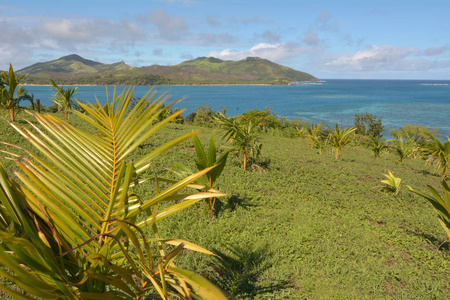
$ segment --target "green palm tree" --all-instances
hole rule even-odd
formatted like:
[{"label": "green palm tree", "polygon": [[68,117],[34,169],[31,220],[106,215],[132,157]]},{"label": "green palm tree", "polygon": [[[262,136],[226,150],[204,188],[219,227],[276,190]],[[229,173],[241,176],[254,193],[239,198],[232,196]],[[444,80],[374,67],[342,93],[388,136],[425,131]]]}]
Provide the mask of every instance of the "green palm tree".
[{"label": "green palm tree", "polygon": [[[197,158],[195,162],[198,170],[201,171],[208,168],[214,167],[214,168],[196,181],[207,190],[214,189],[216,181],[221,174],[226,164],[227,159],[231,149],[226,150],[217,158],[217,151],[214,140],[215,136],[215,131],[213,131],[207,151],[203,147],[197,135],[193,136],[193,142]],[[189,167],[182,164],[177,164],[176,168],[171,170],[181,178],[189,176],[194,173]],[[216,198],[210,198],[207,206],[210,219],[213,219],[214,207]]]},{"label": "green palm tree", "polygon": [[423,150],[428,157],[427,162],[434,165],[440,172],[443,178],[445,179],[447,175],[448,170],[450,166],[450,138],[447,137],[447,141],[442,142],[434,135],[428,132],[427,134],[429,138],[429,142],[423,147]]},{"label": "green palm tree", "polygon": [[53,80],[50,81],[51,85],[55,88],[55,93],[52,99],[53,102],[58,106],[59,110],[64,112],[66,121],[68,118],[68,111],[73,108],[71,107],[74,105],[74,101],[72,98],[77,89],[77,87],[64,89],[63,87],[59,87]]},{"label": "green palm tree", "polygon": [[17,77],[15,73],[11,64],[10,63],[9,72],[4,71],[2,74],[2,80],[3,82],[1,87],[0,85],[0,106],[1,108],[9,111],[11,120],[13,123],[15,120],[15,110],[17,107],[19,102],[18,100],[26,91],[22,89],[20,82],[26,75],[21,76]]},{"label": "green palm tree", "polygon": [[223,113],[219,113],[218,117],[215,119],[224,132],[223,138],[228,140],[233,144],[233,149],[237,152],[240,159],[241,167],[245,170],[247,170],[248,164],[251,158],[255,160],[258,159],[261,154],[262,148],[262,144],[258,142],[258,134],[256,133],[256,129],[253,125],[251,121],[245,124],[241,124],[234,118],[230,118],[226,117]]},{"label": "green palm tree", "polygon": [[335,158],[337,161],[342,151],[343,147],[349,143],[350,141],[351,134],[357,129],[353,127],[349,128],[340,126],[336,123],[334,127],[334,128],[328,126],[329,136],[328,134],[328,139],[332,145],[333,150],[335,154]]},{"label": "green palm tree", "polygon": [[326,131],[322,130],[324,123],[323,121],[322,123],[316,124],[311,124],[310,126],[306,127],[307,135],[306,135],[309,141],[311,148],[317,147],[319,151],[319,154],[322,154],[322,151],[325,146],[327,142],[326,136],[327,137]]},{"label": "green palm tree", "polygon": [[415,152],[417,148],[415,143],[413,139],[411,139],[405,132],[406,136],[407,137],[401,136],[397,138],[386,141],[388,143],[392,143],[391,147],[399,157],[399,162],[402,163],[407,158],[413,155]]},{"label": "green palm tree", "polygon": [[408,186],[409,190],[416,194],[421,196],[430,202],[433,206],[438,216],[439,221],[445,230],[450,239],[450,188],[448,184],[445,180],[442,180],[443,194],[442,196],[432,187],[428,185],[427,186],[431,194],[426,194],[415,190]]},{"label": "green palm tree", "polygon": [[380,137],[378,136],[374,136],[370,135],[371,140],[372,138],[372,143],[371,148],[374,153],[375,158],[379,158],[380,157],[383,150],[387,148],[386,144],[384,141],[380,140]]},{"label": "green palm tree", "polygon": [[[86,113],[73,112],[97,129],[95,135],[73,127],[66,122],[48,114],[29,113],[39,124],[32,122],[26,127],[11,125],[31,143],[39,154],[28,152],[26,156],[7,151],[20,170],[15,181],[0,167],[0,266],[7,268],[9,272],[0,267],[0,276],[35,297],[47,299],[130,299],[157,298],[161,299],[198,297],[206,299],[226,299],[224,294],[206,279],[189,271],[178,268],[173,261],[183,248],[213,254],[205,249],[184,240],[160,237],[157,225],[164,219],[204,199],[224,195],[217,191],[187,192],[185,188],[199,188],[192,183],[213,169],[207,168],[179,181],[146,174],[153,161],[175,145],[193,136],[198,132],[191,132],[160,146],[137,160],[133,160],[130,155],[145,141],[152,137],[158,130],[184,111],[177,112],[154,125],[162,111],[163,99],[153,100],[148,92],[130,112],[128,108],[133,93],[133,89],[126,89],[119,95],[108,96],[106,105],[79,103]],[[147,190],[153,189],[153,194],[144,198],[134,192],[133,187],[147,184]],[[0,282],[0,289],[18,300],[29,298],[12,290]],[[161,181],[169,184],[164,190],[160,189]],[[160,202],[174,203],[161,208]],[[148,238],[144,230],[154,235]]]}]

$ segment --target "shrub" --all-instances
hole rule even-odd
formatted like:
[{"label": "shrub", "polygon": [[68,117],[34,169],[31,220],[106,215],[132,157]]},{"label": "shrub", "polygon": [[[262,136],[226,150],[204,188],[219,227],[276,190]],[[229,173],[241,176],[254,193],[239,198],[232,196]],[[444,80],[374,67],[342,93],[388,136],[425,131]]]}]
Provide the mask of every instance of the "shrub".
[{"label": "shrub", "polygon": [[369,135],[380,138],[383,136],[382,133],[384,130],[384,126],[382,125],[382,121],[381,117],[379,118],[376,116],[366,112],[365,114],[356,114],[354,119],[354,123],[356,130],[356,134]]}]

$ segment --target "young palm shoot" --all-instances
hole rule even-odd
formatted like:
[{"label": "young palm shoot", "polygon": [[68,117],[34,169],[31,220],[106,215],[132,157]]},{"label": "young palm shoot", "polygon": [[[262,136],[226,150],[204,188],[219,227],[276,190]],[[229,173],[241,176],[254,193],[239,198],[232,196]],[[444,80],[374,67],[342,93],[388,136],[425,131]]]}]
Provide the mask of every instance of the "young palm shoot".
[{"label": "young palm shoot", "polygon": [[408,186],[409,190],[414,193],[421,196],[430,202],[433,206],[438,216],[439,221],[445,230],[450,239],[450,188],[448,184],[445,180],[442,180],[443,194],[442,196],[432,187],[428,185],[427,186],[431,194],[426,194],[415,190]]},{"label": "young palm shoot", "polygon": [[434,165],[440,172],[444,180],[447,176],[448,169],[450,168],[450,138],[447,137],[447,141],[442,143],[434,134],[428,133],[429,138],[430,140],[427,145],[423,148],[424,152],[428,155],[427,163]]},{"label": "young palm shoot", "polygon": [[413,139],[411,139],[406,133],[406,137],[401,136],[396,139],[391,139],[385,142],[390,143],[392,143],[391,147],[399,157],[399,162],[402,163],[407,158],[413,155],[417,148]]},{"label": "young palm shoot", "polygon": [[380,181],[385,184],[388,188],[389,189],[397,195],[402,187],[401,180],[400,178],[396,177],[388,170],[388,173],[390,174],[382,174],[388,179]]},{"label": "young palm shoot", "polygon": [[337,161],[345,145],[347,145],[350,141],[352,134],[352,133],[357,129],[353,127],[349,128],[346,127],[344,128],[340,126],[336,123],[334,128],[329,127],[328,125],[329,133],[330,131],[328,138],[332,145],[333,150],[335,154],[335,158]]},{"label": "young palm shoot", "polygon": [[241,166],[246,171],[251,158],[254,160],[258,159],[261,154],[262,148],[262,144],[258,142],[258,134],[255,132],[256,130],[251,121],[246,124],[239,124],[235,118],[228,118],[223,114],[219,112],[219,116],[216,120],[223,130],[225,135],[222,137],[228,140],[232,143],[234,149],[238,154]]},{"label": "young palm shoot", "polygon": [[[18,106],[20,101],[18,100],[26,91],[22,89],[20,82],[26,75],[18,77],[16,75],[11,64],[10,65],[8,74],[5,70],[2,74],[2,79],[3,83],[0,87],[0,107],[5,110],[8,110],[10,115],[11,121],[14,122],[15,120],[15,110]],[[6,85],[7,87],[3,86]]]},{"label": "young palm shoot", "polygon": [[[205,187],[201,190],[213,190],[216,180],[221,174],[226,164],[230,149],[227,150],[217,157],[217,151],[214,140],[215,136],[215,130],[211,135],[208,152],[205,151],[197,135],[193,136],[193,142],[197,158],[195,163],[199,172],[208,168],[214,167],[213,169],[195,181]],[[195,173],[188,167],[181,164],[176,164],[177,169],[171,170],[182,179]],[[208,198],[207,206],[208,214],[212,221],[214,214],[214,208],[216,197]]]},{"label": "young palm shoot", "polygon": [[313,147],[315,146],[319,148],[319,150],[320,154],[324,144],[324,141],[325,133],[322,129],[324,122],[317,124],[312,124],[308,127],[306,129],[307,132],[306,135],[310,143],[311,149],[315,148]]},{"label": "young palm shoot", "polygon": [[380,158],[382,153],[387,147],[386,143],[384,141],[380,140],[380,137],[370,135],[372,142],[371,148],[374,154],[375,158]]},{"label": "young palm shoot", "polygon": [[50,82],[51,84],[55,89],[56,90],[52,100],[58,107],[59,111],[63,111],[65,116],[65,120],[69,119],[68,118],[68,111],[73,108],[71,107],[74,105],[74,101],[72,98],[77,89],[77,87],[64,89],[63,87],[59,87],[52,79]]}]

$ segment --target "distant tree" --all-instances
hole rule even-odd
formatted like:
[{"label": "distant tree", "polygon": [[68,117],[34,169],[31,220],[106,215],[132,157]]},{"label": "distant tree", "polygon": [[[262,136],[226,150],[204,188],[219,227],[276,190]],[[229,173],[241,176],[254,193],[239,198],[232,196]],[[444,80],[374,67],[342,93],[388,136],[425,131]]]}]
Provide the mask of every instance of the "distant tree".
[{"label": "distant tree", "polygon": [[52,99],[54,103],[58,106],[59,110],[60,111],[64,111],[66,121],[68,118],[68,113],[69,109],[71,109],[74,104],[74,100],[72,98],[74,94],[77,89],[77,87],[64,89],[63,87],[59,87],[53,80],[50,81],[51,85],[55,88],[55,93]]},{"label": "distant tree", "polygon": [[214,117],[218,116],[217,115],[208,105],[203,105],[195,108],[195,111],[190,114],[185,118],[185,122],[191,124],[199,125],[202,126],[211,127],[215,124]]},{"label": "distant tree", "polygon": [[379,118],[376,116],[366,112],[365,114],[356,114],[355,116],[354,123],[356,130],[356,134],[366,135],[369,136],[381,138],[383,136],[382,133],[384,130],[384,126],[382,125],[382,121],[381,117]]},{"label": "distant tree", "polygon": [[5,110],[9,110],[11,121],[14,122],[15,120],[15,110],[19,105],[20,100],[18,99],[27,92],[21,88],[20,82],[26,75],[18,77],[16,75],[11,64],[10,63],[9,72],[4,71],[1,77],[2,82],[0,84],[0,107]]},{"label": "distant tree", "polygon": [[402,128],[398,129],[393,129],[389,130],[389,134],[396,138],[409,136],[413,140],[420,146],[425,146],[430,140],[430,134],[438,137],[438,129],[429,129],[423,125],[419,125],[405,124]]}]

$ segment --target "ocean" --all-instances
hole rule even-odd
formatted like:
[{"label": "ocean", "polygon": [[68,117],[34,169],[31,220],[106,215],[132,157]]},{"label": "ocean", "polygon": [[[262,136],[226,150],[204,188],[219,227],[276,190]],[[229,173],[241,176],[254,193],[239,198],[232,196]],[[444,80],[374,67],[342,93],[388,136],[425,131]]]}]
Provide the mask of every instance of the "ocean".
[{"label": "ocean", "polygon": [[[367,112],[382,118],[382,123],[385,127],[385,132],[393,128],[400,128],[406,124],[423,125],[429,128],[439,128],[439,133],[443,136],[450,135],[450,81],[436,80],[330,80],[315,82],[306,82],[288,86],[250,85],[173,86],[157,86],[158,93],[167,92],[172,96],[168,101],[185,98],[174,107],[186,109],[185,116],[194,111],[197,106],[206,105],[210,106],[213,111],[219,111],[221,107],[226,107],[228,116],[240,114],[252,109],[262,110],[267,106],[280,117],[291,119],[299,118],[315,123],[324,122],[331,125],[335,122],[352,127],[355,114]],[[85,102],[95,102],[95,96],[103,104],[106,100],[105,86],[80,86],[74,97]],[[35,99],[40,98],[42,105],[50,105],[53,92],[51,86],[28,86],[24,88],[34,94]],[[149,86],[135,86],[134,97],[142,97],[151,87]],[[110,86],[108,90],[111,97],[114,87]],[[125,88],[118,85],[117,90],[121,92]]]}]

